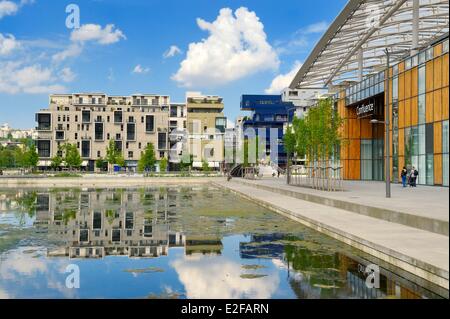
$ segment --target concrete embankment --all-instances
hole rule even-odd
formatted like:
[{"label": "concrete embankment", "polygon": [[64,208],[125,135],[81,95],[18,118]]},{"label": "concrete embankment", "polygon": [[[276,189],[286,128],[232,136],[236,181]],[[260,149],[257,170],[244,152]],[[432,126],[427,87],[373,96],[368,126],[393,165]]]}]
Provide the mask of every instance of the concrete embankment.
[{"label": "concrete embankment", "polygon": [[222,180],[224,178],[218,177],[151,177],[129,176],[93,176],[91,177],[54,177],[38,178],[6,177],[0,178],[0,187],[12,188],[23,187],[94,187],[98,188],[107,187],[135,187],[161,185],[184,185],[205,184],[214,181]]},{"label": "concrete embankment", "polygon": [[241,196],[299,222],[304,225],[350,245],[381,260],[406,271],[428,282],[448,290],[449,268],[449,242],[447,236],[355,213],[338,208],[328,206],[269,191],[236,181],[222,182],[215,183]]}]

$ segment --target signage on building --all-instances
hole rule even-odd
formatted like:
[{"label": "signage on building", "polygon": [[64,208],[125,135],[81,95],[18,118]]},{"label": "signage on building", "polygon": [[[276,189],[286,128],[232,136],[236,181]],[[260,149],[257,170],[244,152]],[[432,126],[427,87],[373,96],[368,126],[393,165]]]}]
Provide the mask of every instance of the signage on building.
[{"label": "signage on building", "polygon": [[356,111],[358,118],[360,118],[370,116],[374,114],[374,103],[364,105],[356,107]]}]

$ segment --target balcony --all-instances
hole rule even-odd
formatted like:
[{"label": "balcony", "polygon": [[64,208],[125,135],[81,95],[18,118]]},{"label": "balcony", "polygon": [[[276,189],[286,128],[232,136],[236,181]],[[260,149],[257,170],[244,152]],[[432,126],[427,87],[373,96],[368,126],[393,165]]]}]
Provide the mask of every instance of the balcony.
[{"label": "balcony", "polygon": [[39,125],[35,128],[37,132],[38,131],[51,131],[51,127],[50,124],[46,125],[48,124],[43,125],[45,124],[40,124],[42,125]]}]

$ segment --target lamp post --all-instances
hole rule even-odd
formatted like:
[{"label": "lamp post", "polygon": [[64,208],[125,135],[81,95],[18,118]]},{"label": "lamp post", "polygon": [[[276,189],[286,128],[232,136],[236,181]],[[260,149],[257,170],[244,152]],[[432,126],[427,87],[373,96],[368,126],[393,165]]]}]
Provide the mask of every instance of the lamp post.
[{"label": "lamp post", "polygon": [[391,198],[391,191],[390,160],[390,136],[389,132],[390,126],[390,106],[389,102],[390,97],[389,94],[390,64],[390,52],[386,47],[385,51],[386,57],[386,68],[387,72],[385,88],[385,121],[380,121],[376,119],[370,120],[371,124],[385,124],[385,147],[386,151],[385,162],[385,170],[386,194],[386,198]]}]

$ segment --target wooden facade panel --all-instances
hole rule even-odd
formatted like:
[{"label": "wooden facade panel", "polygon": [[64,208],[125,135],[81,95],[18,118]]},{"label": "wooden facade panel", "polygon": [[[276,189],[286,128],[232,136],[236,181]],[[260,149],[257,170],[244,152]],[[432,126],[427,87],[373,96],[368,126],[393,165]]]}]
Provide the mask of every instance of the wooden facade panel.
[{"label": "wooden facade panel", "polygon": [[439,57],[434,60],[434,83],[433,85],[435,90],[441,88],[442,86],[442,57]]},{"label": "wooden facade panel", "polygon": [[407,127],[411,126],[411,99],[407,99],[406,101],[405,99],[404,119],[404,123],[405,127]]},{"label": "wooden facade panel", "polygon": [[433,126],[434,128],[434,153],[437,154],[442,153],[442,122],[435,122]]},{"label": "wooden facade panel", "polygon": [[442,47],[443,49],[442,43],[439,44],[434,46],[434,56],[435,58],[440,56],[442,53]]},{"label": "wooden facade panel", "polygon": [[439,155],[434,155],[434,184],[437,185],[442,185],[443,181],[443,171],[442,154],[437,154]]},{"label": "wooden facade panel", "polygon": [[404,128],[405,126],[405,101],[400,101],[399,103],[398,112],[398,116],[399,128]]},{"label": "wooden facade panel", "polygon": [[399,156],[398,159],[398,178],[400,182],[401,180],[401,171],[404,166],[405,166],[404,161],[404,156]]},{"label": "wooden facade panel", "polygon": [[441,90],[441,95],[442,113],[442,119],[444,120],[448,120],[449,118],[449,86],[445,87]]},{"label": "wooden facade panel", "polygon": [[412,72],[413,71],[409,70],[404,73],[405,75],[405,99],[409,99],[410,98],[412,93],[411,88]]},{"label": "wooden facade panel", "polygon": [[351,139],[349,145],[349,159],[355,160],[356,159],[360,159],[360,140],[358,139]]},{"label": "wooden facade panel", "polygon": [[341,159],[344,160],[348,159],[349,157],[349,152],[348,154],[349,146],[349,140],[343,140],[341,146]]},{"label": "wooden facade panel", "polygon": [[400,129],[398,130],[399,136],[399,141],[398,150],[399,156],[404,156],[404,129]]},{"label": "wooden facade panel", "polygon": [[448,53],[444,55],[442,59],[442,86],[444,87],[449,85],[449,55]]},{"label": "wooden facade panel", "polygon": [[434,67],[433,61],[430,61],[426,63],[426,92],[429,92],[433,90],[434,88],[434,80],[433,76],[434,72]]},{"label": "wooden facade panel", "polygon": [[372,124],[370,123],[370,119],[362,119],[360,124],[361,126],[361,138],[364,139],[371,139],[372,137]]},{"label": "wooden facade panel", "polygon": [[360,120],[356,119],[349,119],[349,138],[360,138]]},{"label": "wooden facade panel", "polygon": [[360,178],[360,160],[349,160],[348,163],[348,171],[349,179],[354,180],[359,180]]},{"label": "wooden facade panel", "polygon": [[411,99],[411,126],[414,126],[418,124],[418,97],[416,96]]},{"label": "wooden facade panel", "polygon": [[432,92],[426,94],[426,123],[430,123],[433,122],[434,117],[433,104],[433,94]]},{"label": "wooden facade panel", "polygon": [[418,95],[418,67],[416,67],[411,70],[411,96],[414,97]]},{"label": "wooden facade panel", "polygon": [[434,121],[440,121],[442,118],[442,112],[441,93],[441,89],[440,89],[433,91],[433,107]]}]

